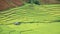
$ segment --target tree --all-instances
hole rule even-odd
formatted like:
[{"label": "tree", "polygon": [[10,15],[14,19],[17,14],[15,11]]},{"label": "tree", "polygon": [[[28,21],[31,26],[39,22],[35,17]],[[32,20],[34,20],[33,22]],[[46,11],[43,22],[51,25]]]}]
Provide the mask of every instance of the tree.
[{"label": "tree", "polygon": [[40,4],[39,0],[28,0],[28,3],[34,4],[32,3],[39,5],[40,5]]}]

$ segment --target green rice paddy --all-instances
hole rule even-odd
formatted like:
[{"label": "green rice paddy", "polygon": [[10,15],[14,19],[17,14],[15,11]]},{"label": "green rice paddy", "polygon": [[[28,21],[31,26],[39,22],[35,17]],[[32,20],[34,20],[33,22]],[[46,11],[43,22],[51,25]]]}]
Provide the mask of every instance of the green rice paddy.
[{"label": "green rice paddy", "polygon": [[[27,4],[25,5],[20,7],[12,8],[12,9],[0,12],[0,34],[60,34],[60,21],[59,22],[56,20],[60,20],[60,8],[60,4],[56,4],[44,5],[33,5]],[[21,22],[21,24],[19,25],[15,25],[14,23],[16,22]]]}]

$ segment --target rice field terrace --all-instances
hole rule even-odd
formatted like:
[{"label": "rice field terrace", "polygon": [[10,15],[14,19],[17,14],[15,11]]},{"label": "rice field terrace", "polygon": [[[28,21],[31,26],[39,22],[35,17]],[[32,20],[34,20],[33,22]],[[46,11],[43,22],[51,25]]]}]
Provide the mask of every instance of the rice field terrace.
[{"label": "rice field terrace", "polygon": [[[0,14],[0,34],[60,34],[60,4],[56,4],[44,5],[38,5],[32,4],[34,5],[28,4],[25,5],[20,7],[13,8],[5,11],[1,11]],[[17,23],[17,24],[16,25],[16,23]]]}]

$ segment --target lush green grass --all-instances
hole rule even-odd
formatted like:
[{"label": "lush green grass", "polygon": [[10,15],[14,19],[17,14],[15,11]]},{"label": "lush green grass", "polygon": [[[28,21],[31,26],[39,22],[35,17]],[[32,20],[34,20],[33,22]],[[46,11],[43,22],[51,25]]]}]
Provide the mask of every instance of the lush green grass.
[{"label": "lush green grass", "polygon": [[[60,20],[60,4],[48,5],[34,5],[32,6],[28,4],[27,5],[20,7],[13,8],[11,9],[0,13],[0,24],[2,24],[4,25],[0,25],[0,34],[10,34],[8,33],[13,34],[60,34],[60,22],[55,22],[53,21]],[[14,25],[13,23],[15,22],[22,22],[22,24],[20,25]],[[33,23],[28,23],[30,22],[35,22]],[[8,24],[10,25],[5,25]],[[10,24],[11,22],[12,24]],[[27,23],[26,24],[26,22],[27,22]],[[39,23],[38,24],[38,22],[39,22]]]},{"label": "lush green grass", "polygon": [[28,5],[26,5],[21,7],[13,8],[13,9],[2,12],[1,11],[0,18],[1,16],[0,21],[0,22],[5,24],[9,22],[12,23],[16,21],[16,22],[20,22],[18,21],[23,22],[49,22],[55,20],[60,19],[59,16],[60,18],[60,5],[58,4],[56,5],[38,5],[40,6],[36,5],[32,5],[34,6]]},{"label": "lush green grass", "polygon": [[[58,23],[49,23],[51,24],[43,23],[35,23],[29,24],[31,23],[22,24],[18,26],[14,25],[0,25],[0,34],[7,34],[11,33],[12,34],[21,34],[19,33],[24,34],[60,34],[60,23],[56,22]],[[2,31],[1,32],[1,30],[2,30]]]}]

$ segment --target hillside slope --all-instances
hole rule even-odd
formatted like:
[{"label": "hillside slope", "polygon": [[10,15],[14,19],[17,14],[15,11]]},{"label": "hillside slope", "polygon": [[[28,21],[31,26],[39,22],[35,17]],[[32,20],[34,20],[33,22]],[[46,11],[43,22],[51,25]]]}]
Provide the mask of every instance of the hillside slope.
[{"label": "hillside slope", "polygon": [[[13,8],[12,9],[1,12],[0,13],[0,34],[60,34],[60,4],[48,5],[33,5],[33,6],[29,4],[26,4],[25,6]],[[15,25],[14,23],[16,22],[20,22],[20,25]]]}]

